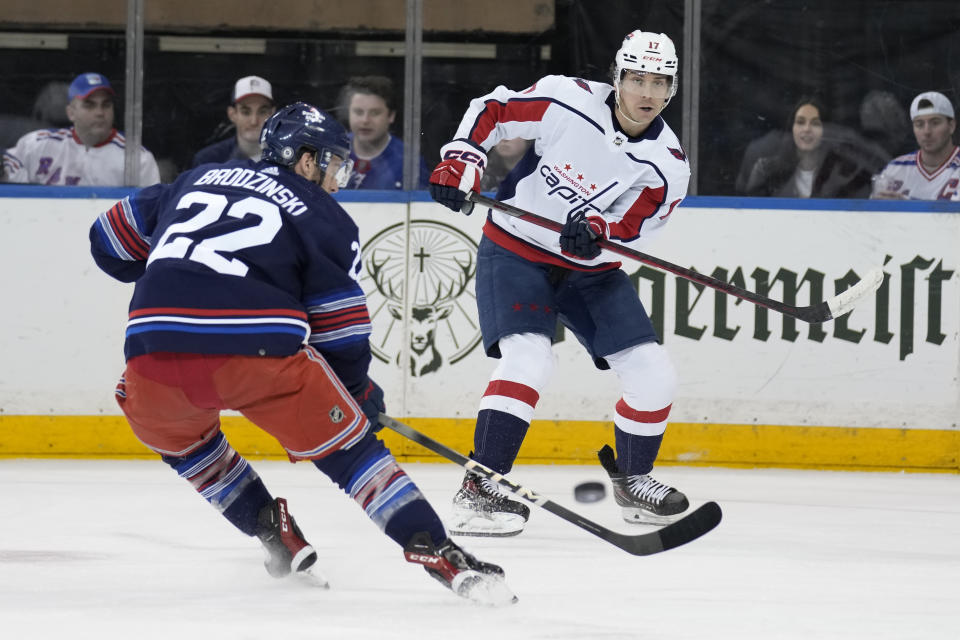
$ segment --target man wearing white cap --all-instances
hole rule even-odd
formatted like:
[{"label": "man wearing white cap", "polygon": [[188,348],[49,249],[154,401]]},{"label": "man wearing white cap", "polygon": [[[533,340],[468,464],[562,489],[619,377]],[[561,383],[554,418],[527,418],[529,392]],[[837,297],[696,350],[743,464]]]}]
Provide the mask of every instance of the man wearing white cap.
[{"label": "man wearing white cap", "polygon": [[942,200],[960,201],[960,147],[954,144],[953,137],[956,126],[954,107],[944,94],[929,90],[916,96],[911,104],[910,111],[915,136],[919,147],[917,151],[894,158],[874,180],[872,198],[895,199]]},{"label": "man wearing white cap", "polygon": [[196,153],[193,159],[192,167],[208,163],[219,163],[239,159],[247,159],[255,162],[261,159],[260,134],[264,123],[276,110],[270,82],[260,76],[247,76],[240,79],[235,83],[232,102],[227,108],[227,116],[235,128],[235,135],[205,147]]},{"label": "man wearing white cap", "polygon": [[[7,182],[52,185],[124,186],[125,136],[114,128],[114,91],[108,79],[100,73],[82,73],[74,79],[68,89],[66,114],[72,124],[70,128],[36,130],[23,136],[14,147],[6,150],[3,157],[4,178]],[[140,168],[137,186],[151,185],[160,182],[158,166],[152,154],[141,146],[139,157]]]}]

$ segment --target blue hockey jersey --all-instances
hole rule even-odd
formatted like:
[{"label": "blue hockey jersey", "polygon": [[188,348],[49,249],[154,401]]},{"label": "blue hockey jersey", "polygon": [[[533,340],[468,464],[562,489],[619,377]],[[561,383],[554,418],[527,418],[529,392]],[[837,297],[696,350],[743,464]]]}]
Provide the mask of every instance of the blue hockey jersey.
[{"label": "blue hockey jersey", "polygon": [[[353,134],[350,133],[351,145],[350,157],[354,163],[352,172],[346,189],[377,189],[386,190],[403,188],[403,166],[404,144],[402,140],[391,135],[389,143],[382,153],[371,160],[357,158],[352,144]],[[417,189],[427,189],[430,172],[422,156],[419,160],[420,166]]]},{"label": "blue hockey jersey", "polygon": [[364,293],[358,283],[361,261],[357,226],[347,213],[321,188],[285,168],[262,162],[233,161],[226,164],[201,166],[181,174],[174,183],[153,185],[127,197],[99,216],[90,231],[91,252],[100,269],[121,281],[136,283],[129,310],[125,344],[126,359],[152,352],[258,355],[276,357],[292,355],[306,342],[321,351],[351,393],[357,394],[366,383],[370,356],[369,338],[371,327]]}]

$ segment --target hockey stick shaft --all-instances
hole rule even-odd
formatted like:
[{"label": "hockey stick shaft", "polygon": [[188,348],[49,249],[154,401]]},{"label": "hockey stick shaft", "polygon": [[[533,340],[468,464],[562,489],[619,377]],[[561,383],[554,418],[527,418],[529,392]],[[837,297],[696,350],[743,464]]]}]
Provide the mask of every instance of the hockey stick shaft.
[{"label": "hockey stick shaft", "polygon": [[588,519],[554,502],[530,488],[515,483],[498,473],[399,421],[381,413],[379,423],[441,456],[465,468],[488,478],[513,493],[575,525],[634,555],[648,555],[671,549],[691,541],[707,533],[718,525],[722,515],[719,506],[713,502],[708,502],[683,518],[658,530],[643,534],[629,535],[618,533]]},{"label": "hockey stick shaft", "polygon": [[[839,317],[853,309],[855,305],[877,289],[883,281],[882,268],[871,269],[865,277],[852,287],[826,301],[804,307],[790,305],[736,286],[732,284],[624,246],[603,238],[598,244],[602,248],[668,272],[693,282],[715,289],[757,305],[812,324],[817,324]],[[551,230],[559,232],[563,229],[563,224],[472,191],[467,197],[470,201]]]}]

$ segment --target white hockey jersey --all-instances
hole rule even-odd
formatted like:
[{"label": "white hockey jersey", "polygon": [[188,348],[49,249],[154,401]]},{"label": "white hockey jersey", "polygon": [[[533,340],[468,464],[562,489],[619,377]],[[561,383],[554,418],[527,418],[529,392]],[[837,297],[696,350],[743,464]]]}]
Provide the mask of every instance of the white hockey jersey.
[{"label": "white hockey jersey", "polygon": [[[502,201],[563,224],[569,215],[582,210],[588,215],[600,215],[608,222],[610,239],[637,249],[662,227],[686,194],[691,170],[676,135],[659,115],[641,136],[633,139],[623,132],[614,115],[614,97],[611,85],[563,76],[547,76],[520,93],[500,86],[487,95],[472,101],[454,137],[467,140],[488,152],[500,139],[519,138],[534,140],[534,145],[500,186],[498,196]],[[559,234],[497,211],[492,211],[484,228],[484,234],[496,243],[534,261],[590,270],[618,259],[616,255],[605,251],[591,261],[560,254]]]},{"label": "white hockey jersey", "polygon": [[874,177],[873,194],[883,191],[890,191],[898,193],[909,199],[920,200],[947,200],[960,201],[960,147],[955,147],[952,154],[934,171],[928,171],[921,162],[921,151],[915,151],[898,157],[888,163],[881,173]]},{"label": "white hockey jersey", "polygon": [[[86,147],[76,135],[73,128],[35,130],[20,138],[15,147],[5,150],[3,157],[4,176],[5,182],[51,185],[117,186],[124,185],[124,169],[125,139],[123,134],[114,129],[106,141],[94,147]],[[160,182],[158,166],[151,152],[141,147],[139,179],[136,186],[147,186]]]}]

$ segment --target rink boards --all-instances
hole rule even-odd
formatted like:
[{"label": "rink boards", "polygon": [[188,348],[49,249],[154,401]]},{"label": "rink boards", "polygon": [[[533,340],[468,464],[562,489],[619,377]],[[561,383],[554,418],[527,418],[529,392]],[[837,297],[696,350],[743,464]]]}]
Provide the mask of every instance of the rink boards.
[{"label": "rink boards", "polygon": [[[637,263],[623,262],[681,377],[659,463],[714,465],[957,471],[960,466],[960,383],[960,293],[956,247],[960,245],[960,216],[935,203],[899,203],[691,198],[673,213],[665,231],[643,250],[653,255],[802,307],[840,292],[873,266],[883,266],[887,278],[877,294],[840,320],[810,326]],[[0,368],[0,456],[135,456],[150,455],[130,434],[113,400],[113,387],[122,370],[122,338],[131,287],[102,275],[89,257],[87,234],[92,220],[126,191],[85,189],[5,187],[0,193],[0,265],[2,272],[4,367]],[[427,201],[424,193],[351,193],[339,198],[359,224],[364,262],[361,279],[373,320],[374,377],[386,389],[389,412],[466,453],[471,448],[472,418],[494,365],[482,352],[473,291],[476,247],[484,217],[481,212],[465,218]],[[612,411],[620,393],[615,375],[596,370],[570,333],[557,334],[555,371],[520,455],[520,462],[585,463],[604,442],[612,442]],[[250,455],[283,456],[278,446],[240,417],[228,415],[223,426],[237,449]],[[400,456],[421,460],[437,458],[389,433],[386,437]]]}]

